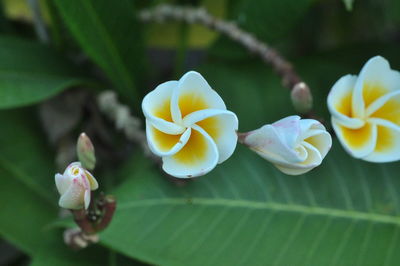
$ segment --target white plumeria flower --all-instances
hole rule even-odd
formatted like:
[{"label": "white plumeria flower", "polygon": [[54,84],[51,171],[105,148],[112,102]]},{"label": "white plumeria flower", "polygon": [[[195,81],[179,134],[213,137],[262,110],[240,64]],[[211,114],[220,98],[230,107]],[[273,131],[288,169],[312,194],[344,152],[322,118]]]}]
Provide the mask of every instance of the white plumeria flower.
[{"label": "white plumeria flower", "polygon": [[80,162],[74,162],[69,165],[65,170],[63,175],[59,174],[55,174],[55,181],[57,189],[61,196],[59,202],[59,206],[63,208],[70,209],[80,209],[84,208],[87,209],[90,203],[91,197],[91,190],[95,190],[98,188],[98,184],[95,178],[87,170],[82,167]]},{"label": "white plumeria flower", "polygon": [[262,127],[244,134],[242,141],[259,155],[273,164],[282,172],[289,175],[299,175],[307,172],[320,165],[322,161],[330,149],[332,144],[332,140],[330,135],[321,123],[312,119],[302,119],[298,116],[289,116],[278,121],[272,124],[265,125]]},{"label": "white plumeria flower", "polygon": [[400,159],[400,72],[391,69],[387,60],[379,56],[372,58],[365,64],[360,73],[359,76],[347,75],[339,79],[332,88],[328,96],[328,107],[332,116],[332,124],[336,134],[344,148],[354,157],[373,162],[386,162],[395,161]]},{"label": "white plumeria flower", "polygon": [[161,84],[143,98],[142,107],[146,120],[146,133],[149,146],[153,153],[162,157],[164,171],[170,175],[180,178],[188,178],[203,175],[212,170],[218,163],[222,163],[230,157],[235,149],[237,141],[238,120],[235,114],[226,110],[226,106],[220,96],[212,89],[204,78],[198,72],[190,71],[183,76],[179,81],[169,81]]}]

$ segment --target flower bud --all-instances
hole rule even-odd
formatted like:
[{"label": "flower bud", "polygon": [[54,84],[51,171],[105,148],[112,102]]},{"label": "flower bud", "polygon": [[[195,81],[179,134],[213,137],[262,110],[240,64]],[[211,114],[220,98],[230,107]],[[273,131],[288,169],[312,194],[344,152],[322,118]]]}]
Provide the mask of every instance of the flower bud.
[{"label": "flower bud", "polygon": [[318,121],[311,119],[302,119],[298,116],[290,116],[271,124],[265,125],[258,129],[244,134],[242,138],[242,142],[265,159],[271,162],[282,172],[289,175],[299,175],[307,172],[319,165],[328,152],[331,147],[332,141],[330,134],[326,131],[324,126]]},{"label": "flower bud", "polygon": [[95,166],[96,160],[95,156],[94,147],[90,139],[85,133],[81,133],[81,134],[78,139],[77,144],[77,155],[79,160],[82,164],[83,167],[90,170],[93,170]]},{"label": "flower bud", "polygon": [[291,92],[291,99],[294,107],[296,111],[302,114],[304,114],[308,112],[312,109],[313,100],[312,95],[308,87],[305,83],[301,82],[301,83],[296,84],[292,91]]},{"label": "flower bud", "polygon": [[63,175],[59,174],[55,174],[55,181],[57,189],[61,196],[59,202],[59,206],[63,208],[76,210],[84,208],[87,209],[90,203],[91,197],[91,191],[98,189],[98,184],[96,180],[87,170],[82,167],[80,162],[74,162],[69,165],[66,169]]}]

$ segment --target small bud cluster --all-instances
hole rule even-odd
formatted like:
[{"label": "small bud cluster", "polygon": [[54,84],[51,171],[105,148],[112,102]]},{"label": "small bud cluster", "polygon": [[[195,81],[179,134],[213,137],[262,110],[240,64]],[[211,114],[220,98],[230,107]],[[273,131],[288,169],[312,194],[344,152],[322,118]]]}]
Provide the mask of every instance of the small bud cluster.
[{"label": "small bud cluster", "polygon": [[88,170],[94,170],[96,161],[93,144],[86,134],[82,133],[78,139],[77,144],[77,155],[80,161],[71,163],[66,169],[63,174],[55,174],[56,187],[60,194],[59,206],[63,208],[68,209],[72,212],[75,221],[79,228],[67,229],[64,234],[65,243],[75,249],[84,248],[90,244],[98,242],[98,237],[97,233],[105,229],[111,221],[116,208],[116,201],[114,197],[109,195],[105,196],[101,193],[98,198],[93,198],[92,192],[98,188],[97,180],[94,177]]}]

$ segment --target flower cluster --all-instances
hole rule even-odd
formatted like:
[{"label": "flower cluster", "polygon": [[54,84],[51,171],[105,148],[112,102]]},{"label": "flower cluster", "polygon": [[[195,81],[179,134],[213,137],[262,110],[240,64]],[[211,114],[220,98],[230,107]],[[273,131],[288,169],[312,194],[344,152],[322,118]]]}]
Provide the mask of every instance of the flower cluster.
[{"label": "flower cluster", "polygon": [[332,124],[336,134],[346,151],[354,157],[373,162],[387,162],[400,160],[400,72],[391,69],[389,63],[383,57],[377,56],[372,58],[365,64],[360,73],[359,76],[347,75],[341,78],[335,83],[328,96],[328,107],[332,116]]},{"label": "flower cluster", "polygon": [[216,165],[225,161],[231,156],[236,147],[237,139],[238,120],[235,114],[227,110],[222,98],[212,89],[204,78],[198,72],[190,71],[183,76],[179,81],[168,81],[158,86],[145,97],[142,103],[142,107],[146,120],[146,131],[149,147],[155,154],[162,157],[164,171],[173,176],[181,178],[193,177],[203,175],[212,170]]},{"label": "flower cluster", "polygon": [[[199,73],[190,71],[178,81],[165,82],[149,93],[143,100],[142,107],[146,120],[146,131],[149,147],[155,154],[162,157],[164,171],[173,176],[180,178],[194,177],[206,174],[218,164],[223,162],[231,156],[236,147],[238,122],[236,115],[227,110],[221,97],[213,90]],[[275,123],[241,135],[246,137],[241,141],[264,158],[272,162],[278,169],[287,174],[295,175],[304,173],[320,165],[331,146],[331,138],[322,124],[317,121],[309,119],[300,120],[299,116],[291,116]]]}]

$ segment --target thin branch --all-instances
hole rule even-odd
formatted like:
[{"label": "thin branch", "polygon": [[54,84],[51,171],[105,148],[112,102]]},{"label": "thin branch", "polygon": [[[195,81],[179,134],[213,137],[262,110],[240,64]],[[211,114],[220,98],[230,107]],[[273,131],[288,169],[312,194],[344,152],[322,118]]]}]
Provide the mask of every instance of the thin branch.
[{"label": "thin branch", "polygon": [[147,143],[146,133],[141,127],[141,121],[139,118],[132,116],[128,107],[118,102],[116,93],[113,91],[104,91],[98,95],[97,101],[100,109],[109,119],[109,120],[114,121],[116,128],[124,133],[127,139],[135,143],[139,144],[142,148],[146,156],[150,158],[158,164],[161,164],[160,158],[154,155],[150,150]]},{"label": "thin branch", "polygon": [[46,26],[40,8],[40,4],[38,0],[27,0],[27,2],[32,11],[33,15],[34,29],[35,27],[36,34],[39,40],[43,43],[47,44],[49,41],[49,37]]},{"label": "thin branch", "polygon": [[235,23],[216,18],[211,15],[203,8],[199,8],[175,6],[166,4],[162,4],[155,7],[156,8],[143,10],[139,14],[139,19],[144,22],[158,22],[160,23],[171,20],[176,21],[183,21],[190,24],[200,24],[210,29],[218,32],[237,42],[253,53],[257,55],[265,62],[271,65],[278,75],[282,76],[282,85],[292,90],[298,87],[305,87],[309,90],[308,86],[306,84],[295,71],[291,63],[281,56],[278,51],[270,47],[249,33],[239,28]]}]

